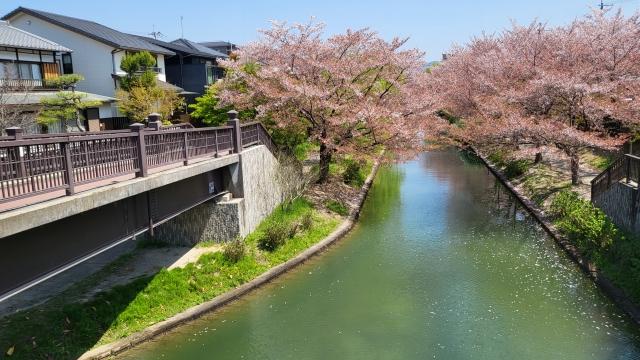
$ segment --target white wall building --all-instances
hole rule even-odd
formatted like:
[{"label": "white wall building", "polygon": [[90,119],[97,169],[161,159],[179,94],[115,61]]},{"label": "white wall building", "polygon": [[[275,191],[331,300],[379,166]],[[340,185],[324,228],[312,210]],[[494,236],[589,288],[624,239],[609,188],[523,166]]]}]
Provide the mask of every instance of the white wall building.
[{"label": "white wall building", "polygon": [[[152,69],[157,73],[158,80],[166,81],[164,62],[165,56],[173,56],[173,52],[145,41],[134,36],[123,33],[91,21],[20,7],[1,18],[10,21],[13,26],[53,41],[72,50],[72,53],[57,55],[57,60],[62,74],[80,74],[86,79],[77,85],[77,90],[109,97],[113,97],[117,84],[117,77],[125,74],[120,68],[120,61],[127,52],[149,51],[157,60],[156,67]],[[100,119],[120,116],[113,105],[109,110],[100,109]]]}]

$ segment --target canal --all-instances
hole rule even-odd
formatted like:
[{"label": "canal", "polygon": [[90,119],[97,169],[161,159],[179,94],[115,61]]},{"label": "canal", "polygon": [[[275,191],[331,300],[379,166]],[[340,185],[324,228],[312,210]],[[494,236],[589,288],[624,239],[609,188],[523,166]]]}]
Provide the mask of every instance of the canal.
[{"label": "canal", "polygon": [[454,150],[426,153],[419,160],[380,171],[367,200],[356,229],[340,243],[319,257],[225,308],[121,356],[127,359],[393,359],[420,358],[453,359],[640,359],[640,332],[637,326],[590,281],[495,178],[477,161]]}]

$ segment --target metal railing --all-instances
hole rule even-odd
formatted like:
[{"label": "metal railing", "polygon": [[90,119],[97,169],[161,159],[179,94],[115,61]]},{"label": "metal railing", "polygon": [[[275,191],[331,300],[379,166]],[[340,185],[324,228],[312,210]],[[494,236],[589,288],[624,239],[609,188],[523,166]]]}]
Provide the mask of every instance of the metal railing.
[{"label": "metal railing", "polygon": [[262,124],[258,122],[240,125],[235,115],[230,112],[228,126],[201,128],[194,128],[184,124],[174,126],[162,127],[159,121],[150,122],[146,130],[143,124],[134,124],[127,130],[57,134],[23,135],[21,128],[12,128],[6,129],[9,136],[0,137],[0,203],[65,189],[67,195],[73,195],[77,186],[116,177],[135,173],[137,177],[146,177],[150,169],[181,162],[186,166],[191,159],[207,156],[217,157],[225,154],[242,152],[243,147],[262,144],[275,153],[278,147]]},{"label": "metal railing", "polygon": [[241,124],[241,137],[242,147],[246,147],[258,144],[265,145],[273,154],[279,148],[262,123],[258,122],[252,122],[252,123]]},{"label": "metal railing", "polygon": [[0,86],[5,87],[9,89],[15,89],[19,91],[24,89],[39,90],[62,90],[60,85],[55,85],[47,84],[47,81],[43,79],[10,79],[0,78]]},{"label": "metal railing", "polygon": [[591,201],[593,202],[595,198],[615,184],[623,180],[628,184],[633,181],[637,184],[639,183],[640,169],[640,158],[629,154],[626,155],[618,159],[610,166],[591,181]]}]

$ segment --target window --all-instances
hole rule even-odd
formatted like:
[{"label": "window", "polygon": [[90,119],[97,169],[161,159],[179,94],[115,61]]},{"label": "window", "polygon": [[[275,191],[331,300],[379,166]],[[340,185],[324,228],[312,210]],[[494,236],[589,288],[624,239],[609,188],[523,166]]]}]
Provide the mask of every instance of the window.
[{"label": "window", "polygon": [[206,67],[207,81],[207,85],[210,85],[214,83],[213,72],[211,67]]},{"label": "window", "polygon": [[0,62],[0,79],[5,79],[3,78],[12,79],[18,79],[19,75],[17,67],[15,63],[5,62]]},{"label": "window", "polygon": [[73,68],[71,54],[66,53],[68,54],[62,54],[62,62],[63,74],[73,74]]},{"label": "window", "polygon": [[42,74],[41,69],[39,64],[22,63],[18,63],[19,74],[21,79],[31,79],[42,80]]}]

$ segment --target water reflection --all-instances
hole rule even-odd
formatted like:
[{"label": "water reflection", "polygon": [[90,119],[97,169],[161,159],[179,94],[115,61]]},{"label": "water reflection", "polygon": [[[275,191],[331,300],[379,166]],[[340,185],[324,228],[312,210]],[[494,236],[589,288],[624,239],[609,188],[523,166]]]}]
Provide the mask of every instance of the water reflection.
[{"label": "water reflection", "polygon": [[218,312],[124,356],[131,359],[184,358],[302,358],[307,359],[352,358],[537,359],[619,359],[640,358],[640,334],[636,326],[589,281],[485,168],[465,161],[454,151],[428,153],[418,161],[402,165],[391,171],[381,169],[355,231],[338,246],[280,279]]}]

